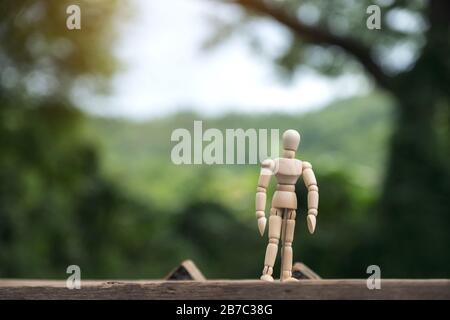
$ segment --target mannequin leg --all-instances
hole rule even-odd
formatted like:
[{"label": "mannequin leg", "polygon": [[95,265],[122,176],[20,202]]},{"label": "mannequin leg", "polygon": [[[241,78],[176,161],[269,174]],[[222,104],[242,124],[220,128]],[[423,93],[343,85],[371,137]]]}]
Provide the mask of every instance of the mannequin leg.
[{"label": "mannequin leg", "polygon": [[268,243],[265,256],[264,267],[261,278],[261,280],[269,281],[273,281],[273,269],[277,254],[279,241],[280,237],[282,218],[282,209],[272,208],[270,213],[269,222],[269,234],[268,232],[269,239],[269,243]]}]

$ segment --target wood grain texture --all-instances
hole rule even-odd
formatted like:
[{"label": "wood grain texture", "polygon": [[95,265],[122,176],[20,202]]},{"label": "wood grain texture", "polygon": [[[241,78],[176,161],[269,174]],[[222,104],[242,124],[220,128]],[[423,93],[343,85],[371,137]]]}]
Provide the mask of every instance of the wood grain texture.
[{"label": "wood grain texture", "polygon": [[445,299],[450,300],[450,279],[422,280],[382,280],[381,290],[369,290],[366,286],[366,280],[303,280],[296,283],[268,283],[256,280],[210,280],[202,282],[186,281],[82,281],[82,288],[70,290],[65,287],[65,281],[21,280],[0,280],[0,299],[185,299],[189,300],[198,299],[291,299]]}]

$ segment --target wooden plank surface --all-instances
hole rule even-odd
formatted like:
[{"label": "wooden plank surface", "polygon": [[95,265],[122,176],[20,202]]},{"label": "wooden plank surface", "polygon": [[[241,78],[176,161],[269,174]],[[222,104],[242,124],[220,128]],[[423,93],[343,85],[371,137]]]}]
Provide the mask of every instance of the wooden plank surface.
[{"label": "wooden plank surface", "polygon": [[202,282],[186,281],[82,281],[80,289],[67,289],[64,281],[24,280],[0,280],[0,299],[189,299],[283,299],[450,299],[450,279],[418,280],[382,280],[380,290],[369,290],[366,285],[366,280],[337,279],[335,280],[303,280],[296,283],[268,283],[256,280],[210,280]]}]

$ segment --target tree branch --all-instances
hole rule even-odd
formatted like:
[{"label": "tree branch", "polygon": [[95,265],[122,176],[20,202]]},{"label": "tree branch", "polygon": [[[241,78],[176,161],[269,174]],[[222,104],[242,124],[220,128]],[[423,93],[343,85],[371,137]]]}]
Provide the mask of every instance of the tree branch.
[{"label": "tree branch", "polygon": [[389,78],[372,58],[369,49],[360,43],[350,38],[335,35],[326,30],[315,27],[308,26],[304,24],[295,17],[279,6],[273,4],[269,4],[268,1],[260,0],[233,0],[231,1],[249,10],[252,10],[260,14],[271,17],[290,29],[295,34],[310,43],[322,45],[335,45],[341,48],[362,64],[367,72],[372,75],[378,85],[390,91],[391,89]]}]

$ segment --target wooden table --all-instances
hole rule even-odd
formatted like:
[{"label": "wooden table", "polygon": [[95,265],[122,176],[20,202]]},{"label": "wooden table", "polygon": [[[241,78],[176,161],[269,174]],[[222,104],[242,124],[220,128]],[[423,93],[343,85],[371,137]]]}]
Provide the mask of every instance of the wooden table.
[{"label": "wooden table", "polygon": [[185,299],[189,300],[196,299],[264,299],[268,300],[285,299],[450,299],[450,279],[410,280],[385,279],[381,281],[381,290],[368,290],[365,279],[303,280],[296,283],[268,283],[257,280],[218,280],[196,281],[166,281],[152,280],[130,281],[94,281],[82,280],[80,289],[67,289],[65,281],[55,280],[25,280],[3,279],[0,283],[0,299]]}]

